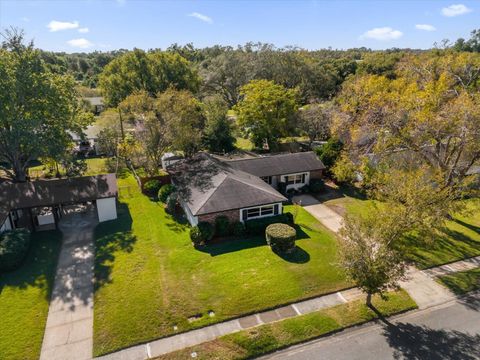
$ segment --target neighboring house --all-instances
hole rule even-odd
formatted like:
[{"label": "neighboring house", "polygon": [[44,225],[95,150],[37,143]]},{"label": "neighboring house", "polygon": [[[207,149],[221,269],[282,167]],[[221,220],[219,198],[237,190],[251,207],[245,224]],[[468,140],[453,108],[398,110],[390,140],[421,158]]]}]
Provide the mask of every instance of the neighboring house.
[{"label": "neighboring house", "polygon": [[215,218],[221,215],[227,216],[231,221],[244,221],[281,214],[283,210],[282,203],[288,199],[276,190],[280,182],[285,182],[288,189],[301,187],[309,183],[311,178],[319,178],[324,168],[323,163],[316,158],[315,154],[310,152],[280,155],[232,161],[223,161],[204,153],[197,154],[194,158],[180,162],[171,167],[169,171],[172,175],[172,182],[176,185],[180,203],[191,225],[196,225],[201,221],[213,222]]},{"label": "neighboring house", "polygon": [[95,115],[99,115],[104,109],[105,108],[103,100],[103,97],[85,97],[85,100],[89,102],[92,107],[93,111]]},{"label": "neighboring house", "polygon": [[102,129],[95,125],[89,125],[84,129],[82,134],[77,134],[69,132],[75,145],[74,151],[78,153],[84,155],[94,154],[95,155],[102,155],[103,153],[98,141],[98,135]]},{"label": "neighboring house", "polygon": [[21,227],[40,230],[42,225],[56,225],[64,213],[63,208],[69,205],[91,203],[95,204],[98,220],[101,222],[117,218],[116,201],[118,190],[115,174],[49,180],[42,180],[20,183],[0,183],[0,232]]},{"label": "neighboring house", "polygon": [[175,163],[183,159],[183,156],[170,152],[169,152],[162,155],[161,160],[163,170],[167,170],[168,166],[169,167]]}]

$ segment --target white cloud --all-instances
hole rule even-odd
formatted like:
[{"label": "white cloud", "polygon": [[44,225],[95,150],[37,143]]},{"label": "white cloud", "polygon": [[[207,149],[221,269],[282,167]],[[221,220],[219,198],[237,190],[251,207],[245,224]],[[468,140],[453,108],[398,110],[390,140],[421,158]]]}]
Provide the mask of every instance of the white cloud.
[{"label": "white cloud", "polygon": [[447,7],[442,8],[441,12],[444,16],[451,17],[457,16],[468,13],[472,12],[472,9],[471,9],[466,6],[462,4],[454,4]]},{"label": "white cloud", "polygon": [[31,20],[27,17],[22,17],[21,20],[25,22],[29,22]]},{"label": "white cloud", "polygon": [[87,33],[89,32],[89,28],[87,27],[82,27],[84,28],[79,28],[78,31],[80,33]]},{"label": "white cloud", "polygon": [[68,44],[73,47],[84,49],[88,48],[93,46],[93,43],[92,43],[88,40],[84,38],[77,38],[79,39],[74,39],[67,41]]},{"label": "white cloud", "polygon": [[78,21],[70,22],[64,22],[52,20],[47,26],[50,30],[52,32],[60,31],[62,30],[75,29],[79,27],[79,23]]},{"label": "white cloud", "polygon": [[124,6],[126,4],[126,0],[116,0],[116,3],[120,6]]},{"label": "white cloud", "polygon": [[200,13],[194,12],[190,14],[187,16],[194,17],[200,20],[211,24],[212,22],[213,24],[213,19],[206,15]]},{"label": "white cloud", "polygon": [[418,24],[414,26],[416,27],[415,28],[419,30],[430,31],[436,31],[436,29],[433,25],[425,24]]},{"label": "white cloud", "polygon": [[382,27],[380,28],[375,28],[365,32],[365,33],[360,36],[360,39],[373,39],[383,41],[387,41],[397,39],[403,36],[402,32],[398,30],[395,30],[389,27]]}]

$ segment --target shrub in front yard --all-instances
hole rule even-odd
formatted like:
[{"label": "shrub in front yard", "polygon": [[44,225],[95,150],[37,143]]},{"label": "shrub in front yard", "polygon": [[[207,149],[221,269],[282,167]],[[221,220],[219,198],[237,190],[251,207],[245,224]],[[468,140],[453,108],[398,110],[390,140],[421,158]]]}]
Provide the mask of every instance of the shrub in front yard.
[{"label": "shrub in front yard", "polygon": [[264,218],[249,220],[245,222],[246,229],[249,235],[263,235],[268,225],[275,223],[293,224],[293,219],[292,214],[288,213],[278,215]]},{"label": "shrub in front yard", "polygon": [[230,227],[230,222],[228,217],[223,215],[219,216],[215,219],[215,225],[216,235],[221,236],[227,236],[231,234]]},{"label": "shrub in front yard", "polygon": [[208,241],[210,241],[213,237],[215,233],[214,228],[209,222],[201,222],[196,226],[192,227],[190,230],[190,237],[194,245],[203,245]]},{"label": "shrub in front yard", "polygon": [[244,223],[238,221],[238,222],[233,223],[232,227],[232,231],[234,236],[239,237],[243,236],[246,234],[246,230],[245,225]]},{"label": "shrub in front yard", "polygon": [[21,263],[25,257],[28,251],[30,243],[30,232],[25,229],[14,229],[16,230],[7,231],[0,235],[0,272],[10,271],[16,269]]},{"label": "shrub in front yard", "polygon": [[161,186],[161,182],[158,180],[153,179],[146,182],[143,187],[143,192],[148,195],[153,196],[155,196],[158,192]]},{"label": "shrub in front yard", "polygon": [[273,251],[281,253],[287,253],[292,251],[295,249],[296,231],[294,228],[286,224],[280,223],[276,223],[268,226],[265,231],[266,240],[268,244],[269,244]]},{"label": "shrub in front yard", "polygon": [[171,184],[164,184],[158,191],[157,189],[158,194],[158,198],[161,202],[166,203],[167,203],[168,198],[171,194],[175,192],[175,186]]}]

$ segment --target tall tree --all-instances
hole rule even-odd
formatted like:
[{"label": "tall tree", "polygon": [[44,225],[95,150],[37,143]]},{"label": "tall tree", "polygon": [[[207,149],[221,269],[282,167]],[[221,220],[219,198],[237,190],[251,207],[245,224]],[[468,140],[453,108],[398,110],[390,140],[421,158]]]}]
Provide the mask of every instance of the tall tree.
[{"label": "tall tree", "polygon": [[157,110],[155,103],[156,99],[152,97],[145,91],[138,91],[130,95],[119,104],[119,110],[127,116],[135,128],[135,137],[145,156],[144,166],[148,172],[153,173],[161,166],[161,157],[171,144],[167,135],[167,128],[164,119]]},{"label": "tall tree", "polygon": [[227,118],[227,108],[224,102],[218,99],[213,99],[205,104],[206,125],[205,127],[203,139],[204,144],[207,149],[212,152],[225,153],[232,151],[235,147],[234,146],[235,139],[232,135],[232,121]]},{"label": "tall tree", "polygon": [[75,91],[75,82],[73,77],[54,74],[49,71],[42,60],[39,51],[35,50],[32,42],[24,44],[23,32],[16,30],[10,30],[5,33],[6,40],[2,44],[0,51],[0,164],[8,164],[1,167],[12,180],[21,182],[27,179],[27,168],[30,161],[42,157],[50,157],[61,152],[66,152],[72,140],[67,131],[79,133],[93,118],[85,113]]},{"label": "tall tree", "polygon": [[380,157],[402,150],[423,163],[429,164],[435,171],[440,171],[443,177],[441,186],[462,188],[461,184],[469,170],[480,158],[480,54],[447,52],[443,53],[432,52],[417,56],[407,55],[398,66],[396,79],[391,80],[383,76],[370,75],[353,78],[345,84],[339,101],[347,116],[342,118],[343,123],[335,127],[343,132],[341,136],[349,139],[350,148],[358,152],[372,152]]},{"label": "tall tree", "polygon": [[241,92],[243,98],[235,107],[238,117],[238,123],[242,129],[251,139],[256,147],[261,147],[266,141],[270,148],[275,148],[280,138],[289,134],[293,127],[298,106],[297,101],[297,92],[292,89],[287,89],[271,81],[263,80],[254,80],[242,87]]},{"label": "tall tree", "polygon": [[135,49],[116,58],[107,65],[100,76],[99,85],[105,98],[106,103],[111,106],[116,106],[129,95],[136,91],[143,90],[152,96],[171,87],[196,91],[199,85],[199,81],[197,73],[189,62],[177,53],[157,51],[145,52],[139,49]]},{"label": "tall tree", "polygon": [[194,155],[201,147],[203,130],[205,125],[205,120],[201,103],[188,91],[184,90],[176,90],[171,88],[166,91],[157,95],[155,103],[155,110],[164,122],[166,126],[166,136],[173,149],[181,151],[188,157]]},{"label": "tall tree", "polygon": [[298,127],[309,137],[310,144],[316,140],[326,140],[330,135],[330,130],[332,119],[333,105],[330,103],[322,103],[320,104],[310,104],[305,106],[299,110],[299,118]]},{"label": "tall tree", "polygon": [[341,231],[340,246],[340,263],[349,278],[353,280],[357,286],[367,294],[366,303],[369,307],[372,307],[371,300],[372,295],[377,294],[383,296],[388,289],[398,287],[398,281],[404,276],[406,268],[405,264],[400,253],[391,246],[391,242],[401,234],[398,230],[402,229],[393,221],[394,217],[383,218],[380,216],[373,216],[361,218],[347,217],[345,217],[344,226]]}]

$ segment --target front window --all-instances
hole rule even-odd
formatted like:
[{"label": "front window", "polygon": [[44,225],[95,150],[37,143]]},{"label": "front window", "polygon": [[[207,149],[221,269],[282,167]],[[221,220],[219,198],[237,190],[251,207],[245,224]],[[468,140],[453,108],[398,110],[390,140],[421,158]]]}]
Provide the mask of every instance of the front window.
[{"label": "front window", "polygon": [[269,205],[263,206],[247,209],[242,210],[242,220],[245,221],[251,219],[269,216],[276,215],[280,214],[279,213],[279,204],[272,204],[274,205]]},{"label": "front window", "polygon": [[295,175],[290,175],[286,176],[286,181],[287,185],[297,184],[301,184],[305,183],[305,174],[297,174]]}]

